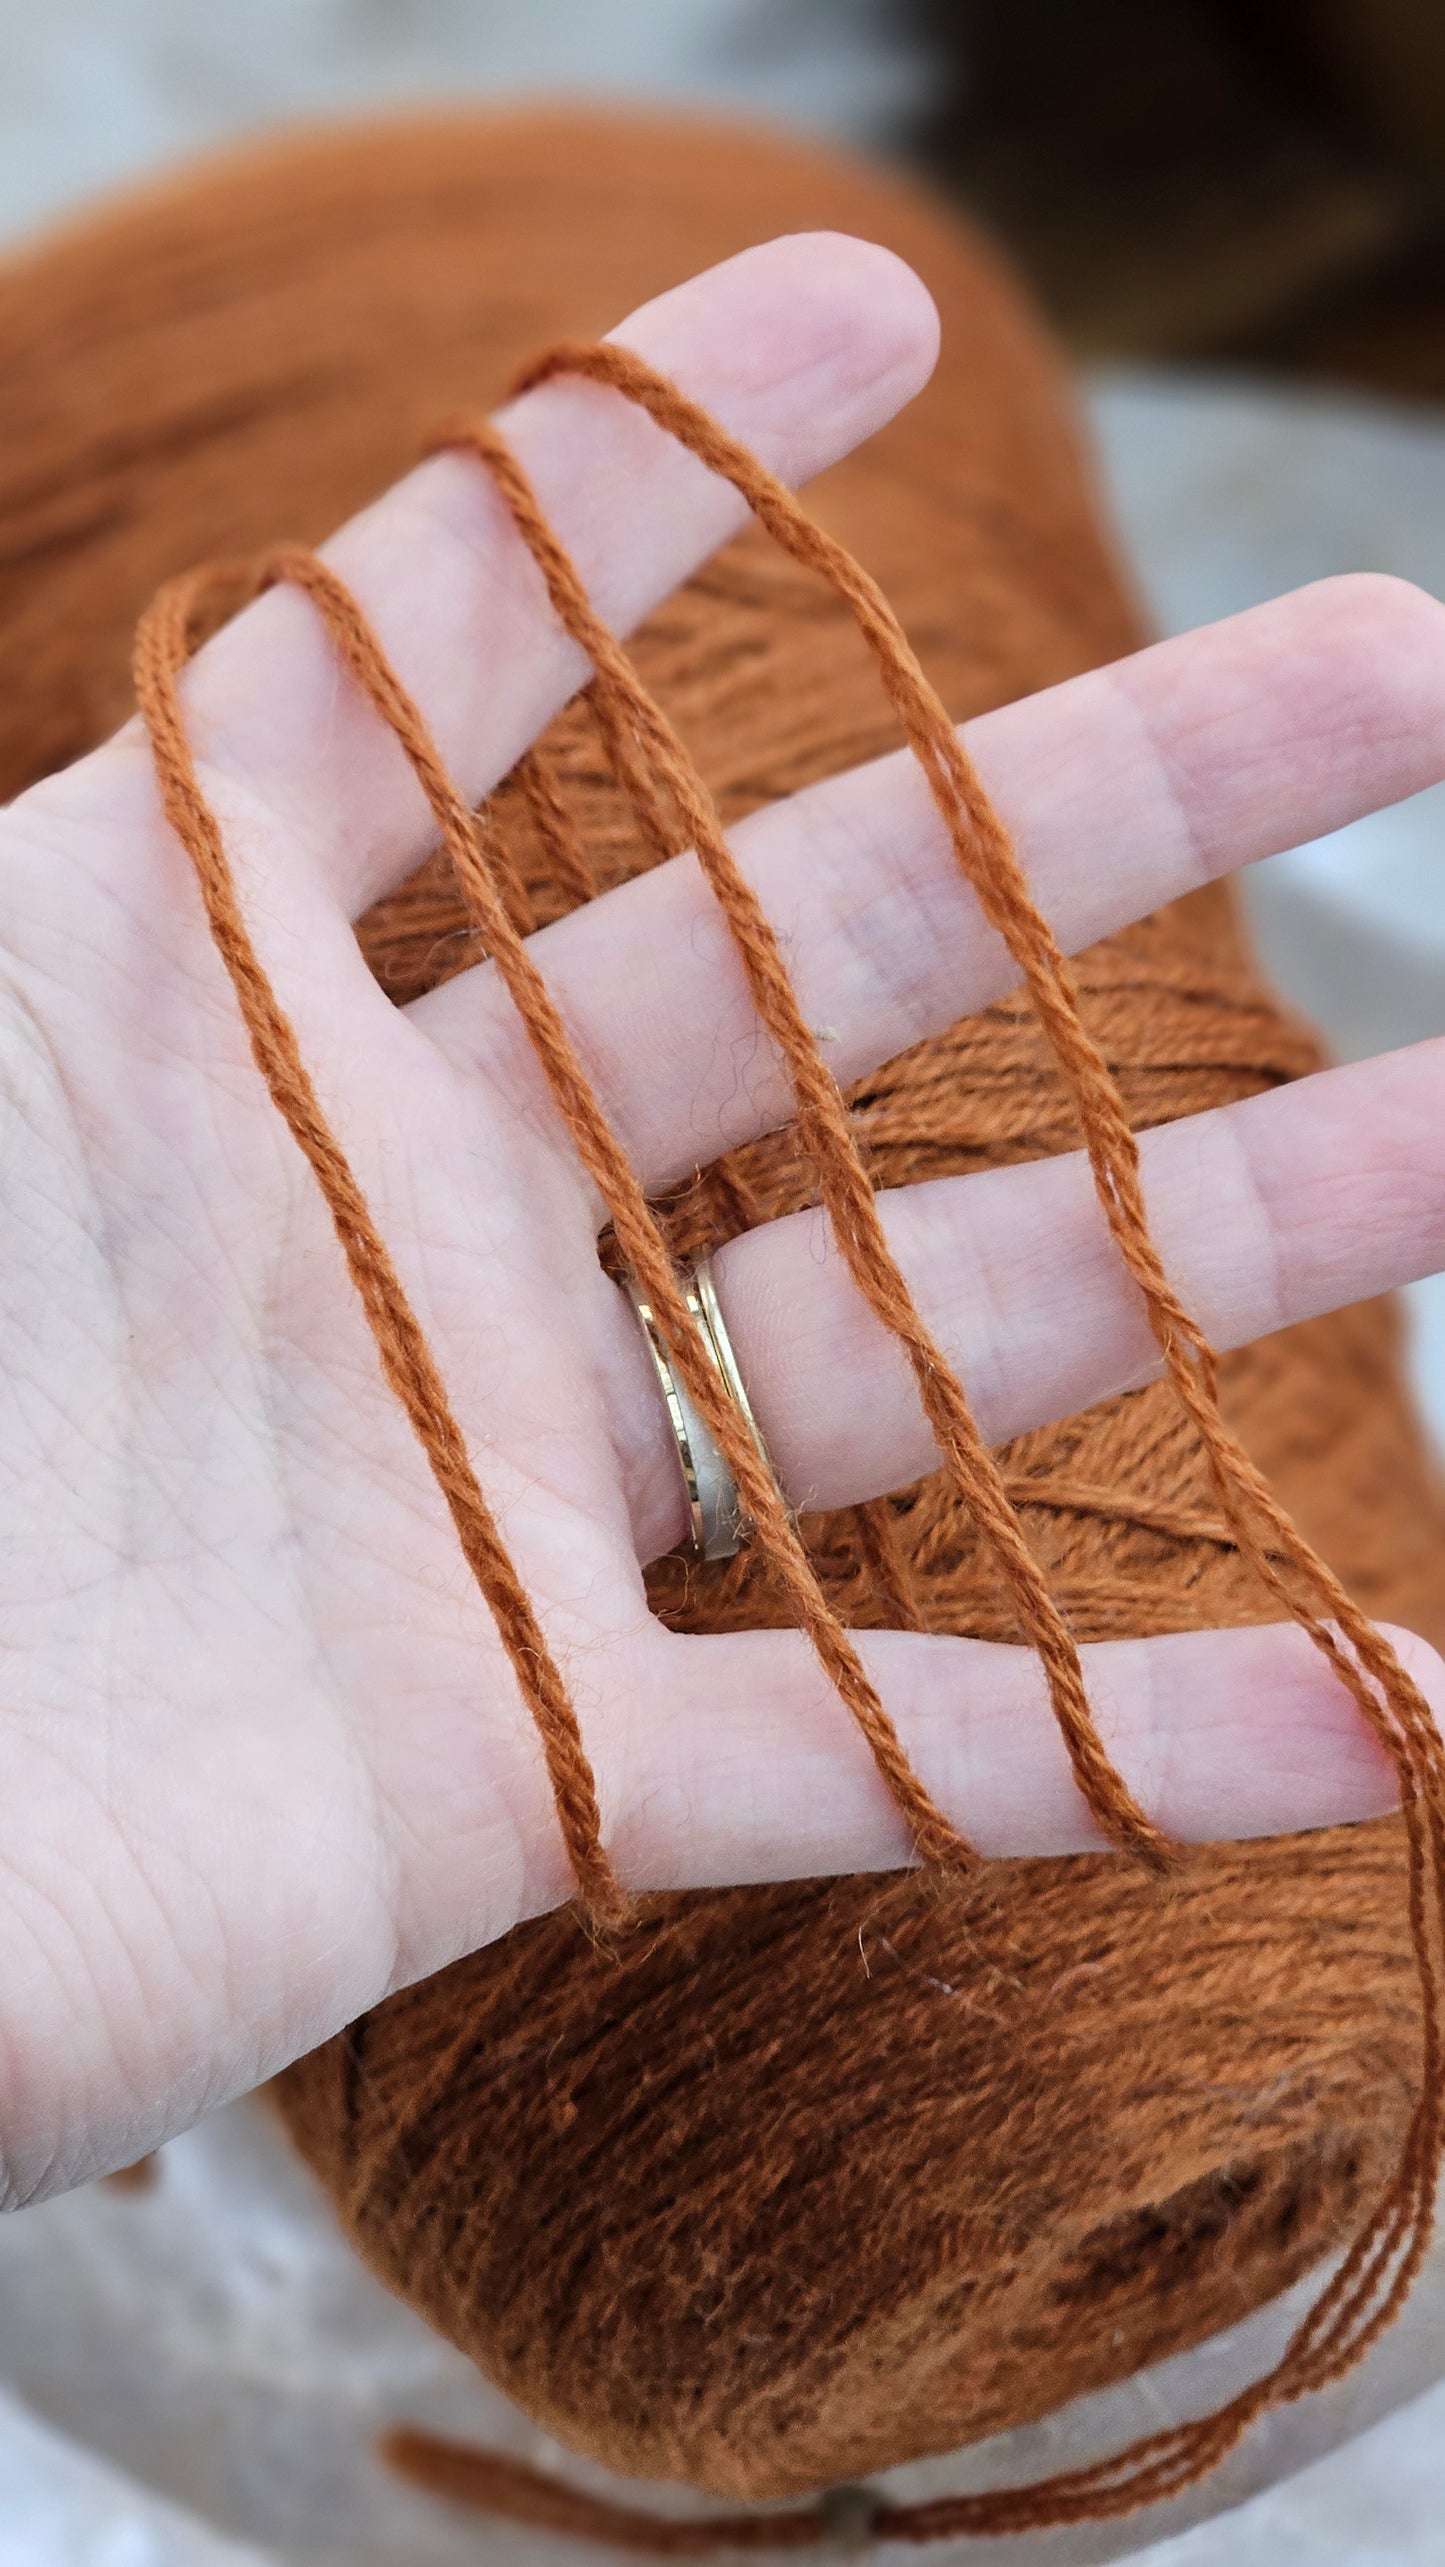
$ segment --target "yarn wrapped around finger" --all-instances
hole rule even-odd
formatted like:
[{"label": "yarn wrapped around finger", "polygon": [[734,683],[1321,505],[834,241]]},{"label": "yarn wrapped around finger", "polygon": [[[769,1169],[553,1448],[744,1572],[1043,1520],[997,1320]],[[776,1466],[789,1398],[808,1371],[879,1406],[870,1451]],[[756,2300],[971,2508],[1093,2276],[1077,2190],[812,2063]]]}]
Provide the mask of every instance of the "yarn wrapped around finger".
[{"label": "yarn wrapped around finger", "polygon": [[[669,1897],[600,1943],[568,1915],[543,1920],[385,2004],[280,2081],[279,2103],[368,2260],[554,2433],[602,2461],[745,2498],[802,2493],[1015,2423],[1202,2338],[1349,2249],[1275,2382],[1102,2468],[876,2523],[903,2538],[1076,2519],[1146,2501],[1206,2469],[1265,2402],[1327,2378],[1389,2314],[1423,2249],[1438,2140],[1434,1984],[1440,1844],[1436,1752],[1361,1611],[1442,1635],[1443,1511],[1398,1381],[1392,1314],[1378,1305],[1290,1331],[1221,1364],[1222,1425],[1207,1353],[1171,1301],[1128,1186],[1130,1131],[1304,1072],[1316,1049],[1259,984],[1224,892],[1196,896],[1081,959],[1079,1016],[965,774],[948,768],[961,862],[979,845],[1028,989],[865,1081],[841,1129],[801,1053],[798,1121],[699,1176],[650,1216],[571,1093],[629,1255],[687,1257],[811,1199],[868,1219],[867,1181],[900,1182],[1091,1143],[1123,1249],[1155,1311],[1173,1378],[986,1456],[914,1339],[948,1470],[889,1501],[789,1530],[744,1486],[765,1540],[730,1564],[662,1563],[651,1586],[664,1619],[700,1631],[803,1619],[945,1883],[909,1874]],[[660,126],[542,120],[433,126],[298,146],[197,179],[33,257],[0,284],[0,347],[30,375],[31,410],[0,437],[0,519],[20,568],[0,636],[0,758],[10,789],[88,742],[124,704],[124,628],[156,581],[196,556],[317,535],[409,459],[417,415],[495,401],[521,358],[552,337],[727,470],[740,459],[666,387],[577,340],[653,290],[753,239],[820,220],[887,240],[920,268],[942,307],[945,358],[927,395],[809,498],[843,558],[740,539],[651,621],[633,652],[645,695],[589,627],[596,683],[504,789],[480,838],[436,786],[445,850],[362,930],[382,984],[405,999],[486,950],[519,966],[520,932],[713,826],[647,709],[655,695],[686,739],[724,819],[893,743],[893,712],[947,763],[890,637],[891,710],[852,622],[878,609],[847,555],[875,573],[954,718],[1097,662],[1135,639],[1134,619],[1099,533],[1053,365],[1009,287],[974,245],[907,191],[780,145]],[[1080,1640],[1272,1618],[1285,1605],[1335,1649],[1399,1751],[1406,1820],[1140,1863],[1154,1836],[1102,1759],[1074,1673]],[[958,1870],[961,1842],[913,1786],[846,1632],[883,1623],[1039,1642],[1081,1782],[1123,1852]],[[164,710],[195,602],[174,592],[137,663],[149,719],[178,774]],[[267,575],[300,578],[379,704],[385,681],[304,553],[271,554]],[[606,1910],[611,1886],[575,1756],[564,1772],[583,1887]],[[457,1526],[481,1583],[503,1577],[460,1475]],[[1317,1572],[1257,1476],[1263,1474],[1348,1593]],[[747,492],[784,538],[798,524],[761,478]],[[507,455],[476,428],[468,436],[506,487]]]}]

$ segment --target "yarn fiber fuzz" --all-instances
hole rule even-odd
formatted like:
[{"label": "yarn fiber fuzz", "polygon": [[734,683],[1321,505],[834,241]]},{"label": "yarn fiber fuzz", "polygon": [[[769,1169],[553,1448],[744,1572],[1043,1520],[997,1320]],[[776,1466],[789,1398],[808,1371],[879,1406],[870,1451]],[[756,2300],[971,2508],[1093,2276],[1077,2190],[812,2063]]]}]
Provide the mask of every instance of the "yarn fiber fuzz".
[{"label": "yarn fiber fuzz", "polygon": [[[663,1897],[605,1946],[561,1913],[389,2000],[278,2082],[279,2106],[367,2261],[553,2433],[611,2466],[754,2499],[816,2488],[1022,2422],[1233,2323],[1346,2243],[1391,2179],[1420,2086],[1421,2018],[1398,1821],[1188,1852],[1164,1875],[1121,1855],[998,1864],[943,1886],[908,1874]],[[809,508],[877,576],[955,717],[1004,702],[1131,648],[1139,626],[1102,535],[1051,355],[991,258],[916,195],[824,156],[698,127],[536,117],[430,122],[255,154],[125,207],[16,263],[0,281],[0,356],[20,398],[0,428],[0,788],[9,793],[88,746],[128,710],[129,631],[157,582],[201,557],[319,536],[403,469],[437,415],[496,402],[520,361],[554,338],[591,336],[647,296],[756,239],[824,224],[888,242],[919,268],[942,309],[944,358],[922,399],[809,493]],[[1365,1609],[1445,1641],[1445,1512],[1401,1388],[1392,1311],[1375,1304],[1285,1332],[1222,1362],[1227,1417],[1312,1542]],[[1277,1618],[1221,1516],[1195,1433],[1160,1383],[1019,1439],[999,1458],[1033,1551],[1077,1641]],[[896,744],[874,673],[837,601],[752,531],[651,618],[636,660],[695,751],[726,819]],[[1317,1048],[1258,980],[1227,892],[1213,889],[1090,951],[1077,966],[1086,1018],[1138,1127],[1223,1103],[1307,1071]],[[1052,1052],[1021,997],[966,1021],[870,1077],[850,1101],[871,1174],[888,1186],[1076,1147],[1078,1130]],[[940,1477],[876,1507],[806,1522],[808,1550],[840,1619],[1015,1639],[1018,1616],[974,1524]],[[665,1207],[680,1257],[812,1198],[812,1171],[787,1130],[702,1174]],[[361,931],[381,981],[401,1001],[472,959],[476,932],[450,871],[435,859]],[[547,742],[603,889],[644,859],[590,722],[573,707]],[[650,1577],[655,1609],[678,1628],[724,1630],[786,1618],[766,1561],[662,1563]],[[499,800],[503,837],[539,921],[571,904],[520,786]]]}]

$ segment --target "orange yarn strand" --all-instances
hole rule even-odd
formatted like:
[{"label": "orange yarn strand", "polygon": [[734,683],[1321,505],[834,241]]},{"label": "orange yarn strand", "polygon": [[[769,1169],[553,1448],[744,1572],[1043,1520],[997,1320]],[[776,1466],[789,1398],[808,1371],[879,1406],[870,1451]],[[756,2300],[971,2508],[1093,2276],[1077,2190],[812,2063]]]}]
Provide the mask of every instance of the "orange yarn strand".
[{"label": "orange yarn strand", "polygon": [[166,816],[192,861],[213,939],[232,982],[258,1066],[274,1102],[318,1180],[375,1341],[385,1376],[406,1410],[451,1516],[464,1555],[489,1607],[540,1736],[568,1856],[585,1904],[600,1919],[616,1917],[626,1902],[603,1846],[594,1780],[565,1686],[476,1479],[438,1368],[353,1171],[319,1103],[296,1039],[245,926],[219,826],[201,790],[181,711],[177,682],[190,654],[193,623],[211,585],[211,574],[202,569],[166,585],[138,626],[133,665],[138,704],[149,735]]},{"label": "orange yarn strand", "polygon": [[[612,729],[642,742],[682,821],[735,941],[758,1013],[787,1063],[796,1105],[798,1135],[814,1167],[839,1248],[860,1291],[905,1349],[928,1421],[962,1494],[984,1528],[1015,1599],[1024,1633],[1043,1661],[1055,1712],[1083,1792],[1108,1837],[1131,1850],[1162,1855],[1165,1842],[1109,1761],[1092,1722],[1076,1646],[1035,1561],[959,1384],[918,1313],[892,1255],[840,1090],[804,1020],[771,925],[731,854],[710,796],[680,740],[642,686],[629,659],[595,612],[512,453],[487,421],[457,427],[446,442],[474,451],[490,470],[542,574],[558,620],[593,662],[593,702],[618,707]],[[682,1366],[684,1355],[669,1309],[654,1304],[674,1357]],[[773,1527],[754,1516],[761,1536],[773,1552]],[[719,1435],[734,1471],[733,1451]]]}]

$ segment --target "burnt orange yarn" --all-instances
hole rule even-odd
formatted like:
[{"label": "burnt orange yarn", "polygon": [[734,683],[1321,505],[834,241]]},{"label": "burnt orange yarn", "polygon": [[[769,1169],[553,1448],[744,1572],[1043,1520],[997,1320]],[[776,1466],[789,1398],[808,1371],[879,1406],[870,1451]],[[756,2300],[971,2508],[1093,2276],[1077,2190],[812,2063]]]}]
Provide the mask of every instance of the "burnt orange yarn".
[{"label": "burnt orange yarn", "polygon": [[[583,700],[480,819],[466,809],[351,599],[303,547],[271,550],[257,576],[299,582],[423,781],[454,875],[432,863],[367,931],[374,963],[399,996],[486,949],[525,1019],[563,1115],[759,1528],[756,1554],[717,1572],[662,1566],[657,1609],[695,1629],[790,1618],[806,1630],[944,1887],[902,1877],[651,1901],[635,1930],[596,1947],[551,1918],[386,2005],[281,2081],[282,2106],[373,2261],[556,2432],[618,2465],[749,2495],[800,2491],[1010,2423],[1210,2332],[1354,2238],[1275,2371],[1219,2413],[1032,2488],[871,2512],[878,2535],[913,2540],[1082,2519],[1152,2502],[1208,2469],[1267,2404],[1335,2377],[1389,2321],[1425,2251],[1438,2161],[1443,1762],[1428,1712],[1361,1607],[1429,1624],[1443,1525],[1400,1403],[1381,1313],[1347,1313],[1229,1361],[1223,1419],[1213,1356],[1172,1294],[1147,1235],[1132,1127],[1303,1069],[1310,1052],[1251,980],[1220,897],[1194,901],[1084,958],[1078,992],[934,693],[875,584],[718,426],[619,349],[571,343],[534,368],[599,375],[737,483],[786,561],[737,545],[657,618],[634,663],[599,625],[507,450],[483,423],[455,433],[495,475],[595,676]],[[839,513],[866,545],[871,506],[959,712],[1118,647],[1127,626],[1089,526],[1046,369],[997,284],[958,240],[896,192],[777,147],[580,125],[569,147],[597,196],[648,163],[711,249],[832,211],[910,252],[992,372],[945,375],[923,435],[901,424],[854,464]],[[687,751],[636,671],[656,672],[717,750],[732,808],[880,745],[818,573],[862,633],[984,908],[1014,953],[1027,992],[839,1098]],[[1112,1232],[1150,1311],[1168,1381],[990,1457],[886,1250],[871,1184],[1069,1144],[1082,1128]],[[795,1123],[652,1209],[608,1130],[522,941],[530,923],[686,843],[697,849],[794,1084]],[[1104,1755],[1084,1701],[1077,1642],[1120,1631],[1243,1621],[1285,1608],[1311,1632],[1396,1760],[1404,1823],[1169,1858]],[[796,1532],[711,1376],[675,1284],[674,1257],[811,1196],[825,1204],[857,1284],[906,1348],[947,1468],[918,1491]],[[478,1487],[434,1364],[252,949],[183,736],[174,683],[213,583],[197,573],[169,586],[141,624],[135,674],[172,821],[188,847],[264,1073],[329,1202],[354,1282],[534,1712],[583,1900],[604,1917],[619,1911],[580,1731]],[[869,1619],[1027,1639],[1039,1649],[1081,1787],[1123,1855],[981,1868],[915,1779],[847,1633]],[[493,237],[511,172],[509,254],[530,241],[527,186],[556,130],[492,127],[475,203],[461,128],[300,151],[197,191],[215,223],[294,243],[363,205],[459,237]],[[402,2440],[398,2461],[519,2516],[673,2555],[713,2545],[808,2546],[838,2529],[828,2510],[708,2526],[626,2518],[502,2463]],[[1007,600],[993,677],[960,682],[956,621]],[[149,216],[155,278],[209,236],[186,198]],[[1308,1505],[1348,1592],[1273,1497],[1265,1471]],[[1348,1448],[1356,1466],[1331,1518],[1319,1466]]]}]

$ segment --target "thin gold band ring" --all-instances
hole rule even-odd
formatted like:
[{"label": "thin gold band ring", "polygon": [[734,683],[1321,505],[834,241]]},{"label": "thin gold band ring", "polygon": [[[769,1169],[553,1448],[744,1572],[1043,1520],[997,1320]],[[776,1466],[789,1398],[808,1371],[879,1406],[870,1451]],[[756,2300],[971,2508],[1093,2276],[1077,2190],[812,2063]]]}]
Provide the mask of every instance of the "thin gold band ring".
[{"label": "thin gold band ring", "polygon": [[[664,1401],[683,1478],[692,1548],[699,1559],[716,1562],[735,1556],[752,1530],[740,1503],[736,1481],[717,1443],[694,1404],[659,1327],[653,1308],[630,1277],[625,1285],[642,1328]],[[709,1258],[704,1257],[682,1281],[687,1305],[718,1378],[770,1474],[776,1477],[722,1316]]]}]

